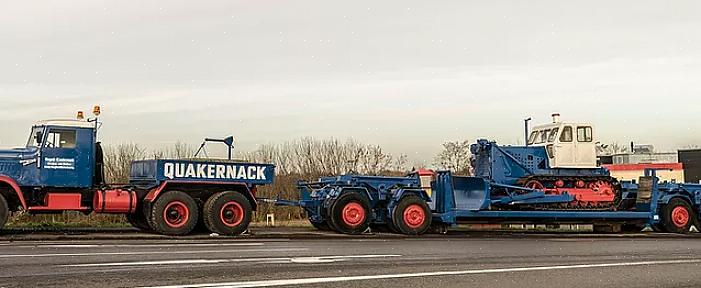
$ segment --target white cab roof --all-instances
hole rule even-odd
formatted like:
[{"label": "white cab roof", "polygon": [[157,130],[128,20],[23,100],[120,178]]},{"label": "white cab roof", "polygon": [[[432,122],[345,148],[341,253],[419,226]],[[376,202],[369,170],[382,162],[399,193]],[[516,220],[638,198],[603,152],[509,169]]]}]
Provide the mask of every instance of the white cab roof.
[{"label": "white cab roof", "polygon": [[59,126],[68,127],[89,128],[94,128],[96,124],[92,122],[88,122],[84,120],[64,119],[55,119],[53,120],[46,120],[40,121],[35,123],[34,126]]}]

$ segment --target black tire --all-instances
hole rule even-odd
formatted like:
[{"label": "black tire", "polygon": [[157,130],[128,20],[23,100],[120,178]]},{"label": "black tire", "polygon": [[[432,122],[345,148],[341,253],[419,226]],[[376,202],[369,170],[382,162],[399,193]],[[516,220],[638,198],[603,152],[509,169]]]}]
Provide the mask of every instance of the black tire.
[{"label": "black tire", "polygon": [[[401,234],[410,235],[420,235],[426,233],[431,226],[432,218],[432,214],[426,201],[419,197],[414,195],[409,195],[402,198],[392,213],[392,218],[395,229]],[[406,218],[404,215],[408,213],[414,216],[412,218]]]},{"label": "black tire", "polygon": [[1,193],[0,196],[0,229],[2,229],[8,220],[9,216],[9,209],[8,204],[5,198]]},{"label": "black tire", "polygon": [[686,201],[678,198],[670,199],[670,202],[662,208],[662,225],[666,232],[684,234],[689,233],[692,225],[696,225],[698,229],[696,214],[690,204]]},{"label": "black tire", "polygon": [[333,230],[331,228],[326,221],[322,222],[311,222],[310,220],[311,225],[315,228],[321,231],[329,231]]},{"label": "black tire", "polygon": [[645,225],[643,224],[623,224],[621,228],[623,233],[637,233],[642,232],[642,231],[645,227]]},{"label": "black tire", "polygon": [[251,204],[247,198],[239,192],[231,191],[227,191],[218,193],[210,197],[205,203],[203,209],[203,217],[205,226],[212,232],[222,235],[239,235],[243,233],[247,230],[251,220],[252,214],[252,208]]},{"label": "black tire", "polygon": [[[370,222],[371,212],[369,202],[364,195],[358,192],[347,192],[336,199],[330,209],[330,226],[340,233],[355,235],[360,234],[368,230]],[[344,218],[344,211],[346,212],[346,216]]]},{"label": "black tire", "polygon": [[149,232],[153,231],[153,230],[149,224],[145,212],[144,214],[144,209],[138,209],[132,214],[127,214],[126,217],[127,221],[134,227],[140,230],[145,232]]},{"label": "black tire", "polygon": [[199,212],[198,206],[194,199],[184,192],[178,191],[168,191],[159,196],[153,203],[150,213],[149,224],[156,232],[167,235],[172,235],[176,236],[189,234],[194,229],[198,222]]}]

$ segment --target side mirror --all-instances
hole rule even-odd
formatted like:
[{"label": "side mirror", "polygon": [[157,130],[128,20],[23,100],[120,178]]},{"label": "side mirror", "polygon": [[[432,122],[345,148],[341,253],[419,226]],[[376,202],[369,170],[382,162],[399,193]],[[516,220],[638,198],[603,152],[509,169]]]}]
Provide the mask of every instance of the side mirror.
[{"label": "side mirror", "polygon": [[39,131],[38,131],[35,136],[36,143],[41,144],[43,139],[43,132]]}]

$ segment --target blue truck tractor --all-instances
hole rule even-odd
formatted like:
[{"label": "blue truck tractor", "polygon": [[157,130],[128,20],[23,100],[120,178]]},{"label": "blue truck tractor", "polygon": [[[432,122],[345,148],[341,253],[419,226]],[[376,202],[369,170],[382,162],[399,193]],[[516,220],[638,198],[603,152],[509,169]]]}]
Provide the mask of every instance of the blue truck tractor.
[{"label": "blue truck tractor", "polygon": [[[51,120],[39,122],[33,125],[26,147],[0,151],[0,229],[5,225],[11,211],[24,211],[31,213],[61,213],[65,211],[124,214],[132,225],[140,229],[168,235],[186,235],[199,228],[223,235],[237,235],[246,231],[256,208],[256,190],[259,186],[273,183],[275,166],[268,164],[244,163],[227,159],[218,160],[200,159],[158,159],[132,162],[128,184],[108,184],[105,180],[103,152],[101,145],[97,140],[99,105],[93,111],[95,117],[84,121],[82,111],[76,120]],[[216,141],[227,143],[231,151],[233,147],[233,137]]]},{"label": "blue truck tractor", "polygon": [[454,176],[450,171],[420,171],[405,177],[371,177],[355,175],[322,178],[316,183],[299,183],[300,201],[276,200],[277,204],[302,206],[306,211],[314,227],[350,234],[364,233],[370,227],[378,227],[404,234],[421,234],[431,230],[446,231],[447,227],[461,223],[561,223],[593,224],[596,231],[616,230],[627,227],[641,229],[646,225],[659,231],[686,233],[699,225],[701,206],[701,185],[659,182],[655,170],[646,171],[646,175],[636,182],[617,182],[606,169],[596,166],[596,145],[594,141],[594,126],[582,123],[562,123],[556,113],[552,123],[534,127],[526,146],[502,146],[493,141],[479,140],[472,146],[474,177]]}]

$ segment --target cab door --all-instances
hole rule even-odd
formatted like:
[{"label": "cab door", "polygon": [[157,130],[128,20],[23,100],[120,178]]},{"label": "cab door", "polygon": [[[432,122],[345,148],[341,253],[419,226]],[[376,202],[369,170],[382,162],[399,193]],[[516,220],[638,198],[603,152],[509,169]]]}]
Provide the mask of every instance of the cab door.
[{"label": "cab door", "polygon": [[43,186],[55,187],[78,188],[86,188],[91,186],[92,176],[93,169],[90,164],[92,159],[92,134],[89,129],[85,129],[70,127],[49,127],[46,131],[42,144],[41,153],[40,174],[41,181]]},{"label": "cab door", "polygon": [[561,128],[561,131],[558,137],[554,139],[554,152],[556,160],[553,167],[572,167],[576,166],[576,158],[577,144],[573,138],[573,126],[566,125]]},{"label": "cab door", "polygon": [[593,126],[586,126],[577,126],[576,131],[576,140],[577,145],[576,162],[579,167],[597,167],[596,145],[594,141],[594,134]]}]

